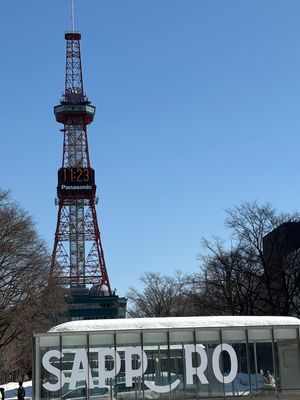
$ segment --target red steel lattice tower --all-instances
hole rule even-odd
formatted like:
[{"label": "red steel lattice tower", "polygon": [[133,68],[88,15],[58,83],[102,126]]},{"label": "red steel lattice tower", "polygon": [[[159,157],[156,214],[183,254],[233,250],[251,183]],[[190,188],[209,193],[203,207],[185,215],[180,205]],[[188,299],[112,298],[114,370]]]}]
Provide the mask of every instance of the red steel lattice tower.
[{"label": "red steel lattice tower", "polygon": [[66,44],[66,65],[65,90],[60,104],[54,107],[55,116],[57,121],[63,124],[63,148],[62,165],[58,172],[57,200],[58,214],[50,276],[55,275],[65,287],[78,290],[83,289],[92,289],[94,293],[106,293],[108,296],[112,294],[104,257],[96,211],[96,196],[95,173],[90,163],[88,142],[87,127],[93,120],[95,112],[95,108],[84,94],[80,48],[81,34],[73,31],[65,34]]}]

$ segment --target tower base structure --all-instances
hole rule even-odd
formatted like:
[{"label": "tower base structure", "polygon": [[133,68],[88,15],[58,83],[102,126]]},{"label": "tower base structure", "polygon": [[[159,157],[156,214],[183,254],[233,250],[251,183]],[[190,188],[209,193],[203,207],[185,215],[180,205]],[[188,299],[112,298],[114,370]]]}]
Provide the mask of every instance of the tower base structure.
[{"label": "tower base structure", "polygon": [[126,313],[127,299],[124,297],[120,297],[114,293],[93,291],[93,289],[80,288],[78,289],[71,289],[67,297],[68,310],[67,313],[66,320],[79,320],[102,319],[109,319],[126,318]]}]

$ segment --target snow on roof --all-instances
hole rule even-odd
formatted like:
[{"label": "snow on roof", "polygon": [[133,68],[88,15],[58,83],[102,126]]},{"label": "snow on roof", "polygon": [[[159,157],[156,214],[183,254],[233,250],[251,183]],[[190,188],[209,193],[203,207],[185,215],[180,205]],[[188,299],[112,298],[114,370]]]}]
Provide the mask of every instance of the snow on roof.
[{"label": "snow on roof", "polygon": [[201,328],[255,327],[270,326],[300,326],[300,320],[294,317],[272,316],[211,316],[207,317],[176,317],[154,318],[141,318],[89,320],[83,320],[67,322],[56,326],[50,329],[48,333],[65,332],[79,332],[102,331],[119,331],[163,329]]}]

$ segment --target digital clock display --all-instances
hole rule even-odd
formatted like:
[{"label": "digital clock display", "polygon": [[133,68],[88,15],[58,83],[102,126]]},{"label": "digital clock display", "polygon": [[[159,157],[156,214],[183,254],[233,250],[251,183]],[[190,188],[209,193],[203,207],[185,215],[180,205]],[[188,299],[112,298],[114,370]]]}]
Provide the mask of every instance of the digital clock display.
[{"label": "digital clock display", "polygon": [[81,198],[90,197],[91,193],[95,193],[96,188],[95,183],[95,174],[94,169],[86,167],[70,167],[68,168],[60,168],[58,172],[58,183],[57,192],[59,198]]}]

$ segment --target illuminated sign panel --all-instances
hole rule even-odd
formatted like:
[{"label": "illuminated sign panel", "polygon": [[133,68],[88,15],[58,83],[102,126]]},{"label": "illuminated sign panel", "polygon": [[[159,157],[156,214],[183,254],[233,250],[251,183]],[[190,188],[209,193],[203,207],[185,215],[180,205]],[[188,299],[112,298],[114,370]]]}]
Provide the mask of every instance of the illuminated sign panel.
[{"label": "illuminated sign panel", "polygon": [[89,198],[91,194],[95,192],[96,188],[95,183],[95,174],[94,169],[86,167],[87,168],[70,167],[72,168],[60,168],[58,172],[58,185],[57,190],[58,198],[66,198],[75,196],[79,195],[84,198],[86,197]]}]

